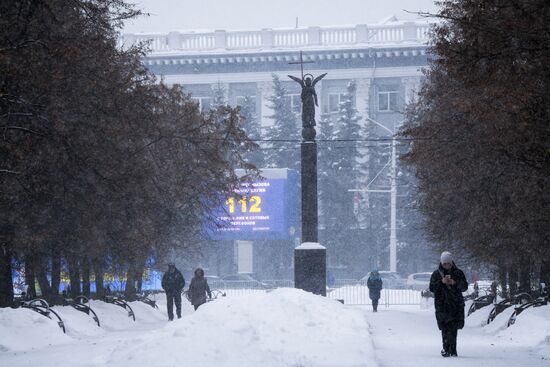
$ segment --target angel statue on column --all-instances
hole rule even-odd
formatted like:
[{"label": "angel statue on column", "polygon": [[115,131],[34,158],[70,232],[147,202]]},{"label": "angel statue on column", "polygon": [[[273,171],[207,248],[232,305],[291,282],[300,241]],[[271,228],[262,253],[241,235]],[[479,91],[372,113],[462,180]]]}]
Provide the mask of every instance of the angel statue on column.
[{"label": "angel statue on column", "polygon": [[293,80],[300,84],[302,88],[301,96],[302,106],[302,124],[303,128],[307,128],[312,127],[316,125],[315,120],[315,106],[318,106],[318,102],[317,95],[314,88],[317,82],[318,82],[328,74],[325,73],[313,79],[313,75],[309,74],[305,74],[302,79],[289,75],[288,76]]}]

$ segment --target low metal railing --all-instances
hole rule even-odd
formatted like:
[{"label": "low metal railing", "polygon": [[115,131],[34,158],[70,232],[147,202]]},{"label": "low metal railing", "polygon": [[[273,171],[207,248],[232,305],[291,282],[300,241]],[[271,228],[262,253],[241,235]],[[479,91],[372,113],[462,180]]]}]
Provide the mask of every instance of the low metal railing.
[{"label": "low metal railing", "polygon": [[[333,299],[343,300],[344,304],[357,305],[368,305],[372,304],[371,300],[369,296],[369,291],[368,287],[360,285],[352,285],[338,288],[333,288],[327,293],[327,297]],[[382,289],[379,304],[387,306],[396,305],[420,305],[421,301],[421,292],[416,290],[402,289]]]},{"label": "low metal railing", "polygon": [[[291,280],[276,280],[250,281],[223,281],[209,281],[210,288],[221,290],[229,297],[234,296],[238,296],[269,291],[278,288],[293,288],[295,283]],[[333,284],[327,287],[327,297],[333,299],[343,300],[344,304],[353,305],[370,305],[371,301],[369,295],[369,290],[367,286],[356,280],[352,279],[336,279]],[[379,304],[387,306],[398,305],[421,305],[421,292],[418,290],[402,289],[382,289]]]}]

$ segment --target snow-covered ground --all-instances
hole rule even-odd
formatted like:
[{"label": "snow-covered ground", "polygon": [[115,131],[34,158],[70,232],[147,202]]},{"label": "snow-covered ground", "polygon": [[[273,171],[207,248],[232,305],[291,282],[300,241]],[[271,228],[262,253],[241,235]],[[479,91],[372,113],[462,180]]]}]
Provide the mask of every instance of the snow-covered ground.
[{"label": "snow-covered ground", "polygon": [[515,325],[506,329],[506,323],[510,313],[507,309],[489,325],[485,325],[490,308],[479,309],[467,319],[466,327],[460,332],[458,342],[459,358],[444,359],[439,355],[440,339],[432,309],[418,306],[402,306],[380,307],[378,313],[372,313],[370,307],[343,305],[334,300],[316,296],[294,289],[279,289],[272,292],[222,298],[204,305],[195,313],[187,302],[183,300],[183,318],[172,322],[166,321],[165,301],[159,297],[160,311],[140,302],[130,303],[136,315],[135,323],[128,315],[127,311],[118,306],[92,300],[91,306],[100,318],[101,327],[97,326],[91,317],[68,307],[54,307],[66,324],[67,334],[63,334],[57,323],[27,309],[0,309],[0,366],[134,366],[211,366],[260,367],[277,366],[302,367],[309,366],[424,367],[439,366],[443,363],[454,366],[550,366],[550,306],[527,310],[518,317]]},{"label": "snow-covered ground", "polygon": [[480,309],[467,318],[465,328],[459,331],[457,346],[459,357],[442,360],[439,354],[441,347],[441,335],[437,327],[433,309],[424,309],[402,306],[396,306],[389,308],[381,308],[377,314],[367,317],[376,355],[381,366],[390,367],[410,367],[414,366],[429,367],[440,367],[444,364],[450,366],[502,367],[539,366],[550,366],[550,306],[529,310],[518,317],[516,324],[509,328],[505,327],[511,312],[505,312],[497,316],[493,323],[486,325],[490,307]]}]

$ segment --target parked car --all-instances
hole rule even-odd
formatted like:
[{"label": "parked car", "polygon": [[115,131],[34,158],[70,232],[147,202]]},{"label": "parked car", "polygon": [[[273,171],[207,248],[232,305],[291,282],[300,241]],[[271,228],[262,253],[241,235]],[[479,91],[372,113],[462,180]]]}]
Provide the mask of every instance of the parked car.
[{"label": "parked car", "polygon": [[430,279],[432,274],[432,272],[422,272],[420,273],[414,273],[409,275],[407,279],[407,288],[417,290],[424,290],[429,288]]},{"label": "parked car", "polygon": [[[388,289],[402,289],[406,288],[406,279],[400,276],[398,273],[389,271],[379,271],[383,284],[383,288]],[[370,271],[367,275],[360,279],[360,284],[365,286],[370,275]]]},{"label": "parked car", "polygon": [[238,274],[230,275],[221,278],[227,288],[256,288],[265,289],[270,287],[267,284],[262,282],[255,279],[249,274],[240,273],[242,274]]}]

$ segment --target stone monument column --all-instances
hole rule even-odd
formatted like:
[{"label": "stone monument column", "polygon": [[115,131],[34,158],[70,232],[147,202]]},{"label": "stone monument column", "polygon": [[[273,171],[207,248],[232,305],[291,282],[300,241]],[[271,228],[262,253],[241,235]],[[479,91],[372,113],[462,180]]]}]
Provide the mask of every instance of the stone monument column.
[{"label": "stone monument column", "polygon": [[301,190],[302,244],[295,249],[295,287],[319,295],[326,296],[326,248],[318,244],[318,212],[317,177],[317,144],[315,140],[316,135],[315,108],[318,104],[315,88],[315,84],[323,78],[326,73],[314,79],[312,75],[307,74],[299,78],[288,75],[293,80],[299,83],[302,88],[301,96],[302,104],[302,131],[301,154]]}]

